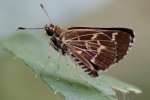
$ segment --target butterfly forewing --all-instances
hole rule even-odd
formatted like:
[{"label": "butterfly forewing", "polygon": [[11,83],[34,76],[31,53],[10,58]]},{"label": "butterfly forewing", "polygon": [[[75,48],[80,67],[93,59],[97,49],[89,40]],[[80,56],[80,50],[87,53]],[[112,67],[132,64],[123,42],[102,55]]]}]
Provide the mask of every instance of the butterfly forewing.
[{"label": "butterfly forewing", "polygon": [[96,76],[98,75],[97,72],[99,70],[104,70],[106,69],[112,64],[119,61],[121,59],[122,59],[127,52],[129,46],[133,41],[134,36],[132,30],[124,28],[99,28],[81,27],[71,27],[73,28],[68,28],[68,31],[65,32],[62,37],[64,39],[62,39],[63,41],[70,50],[71,53],[79,62],[81,66],[81,63],[86,70],[84,70],[90,73],[88,74],[92,76]]}]

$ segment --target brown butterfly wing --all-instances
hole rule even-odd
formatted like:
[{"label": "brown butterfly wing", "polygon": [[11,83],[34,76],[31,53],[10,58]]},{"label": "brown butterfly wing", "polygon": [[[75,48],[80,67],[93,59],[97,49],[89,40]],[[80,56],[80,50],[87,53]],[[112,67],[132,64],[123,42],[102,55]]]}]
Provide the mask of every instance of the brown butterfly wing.
[{"label": "brown butterfly wing", "polygon": [[[130,43],[132,43],[133,39],[132,41],[133,36],[129,33],[126,32],[128,31],[123,31],[123,28],[121,31],[121,28],[93,28],[79,27],[75,27],[73,28],[69,28],[69,30],[64,34],[63,39],[68,47],[69,47],[74,57],[80,61],[80,64],[82,64],[85,66],[82,68],[86,68],[86,71],[90,73],[88,74],[92,76],[96,76],[98,75],[97,72],[99,70],[104,70],[106,69],[112,64],[119,61],[119,60],[123,58],[127,51]],[[128,30],[127,28],[126,30]]]},{"label": "brown butterfly wing", "polygon": [[[75,32],[77,35],[84,34],[93,34],[97,32],[102,32],[106,35],[111,39],[112,39],[114,35],[115,35],[116,48],[117,48],[117,53],[116,62],[117,62],[123,58],[125,54],[126,56],[128,49],[128,48],[132,46],[134,38],[134,34],[132,30],[133,29],[125,28],[105,28],[89,27],[70,27],[72,28],[68,28],[68,30],[75,31]],[[97,38],[101,40],[102,38],[103,40],[103,35],[101,38]],[[91,39],[89,38],[91,37],[87,38],[87,39]],[[115,34],[117,33],[117,34],[116,36]]]}]

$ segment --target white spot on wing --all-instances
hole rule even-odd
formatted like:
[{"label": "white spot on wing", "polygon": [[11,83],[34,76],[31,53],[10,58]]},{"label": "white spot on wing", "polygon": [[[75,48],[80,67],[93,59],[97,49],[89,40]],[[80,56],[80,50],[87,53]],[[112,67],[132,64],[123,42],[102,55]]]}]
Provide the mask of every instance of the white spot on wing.
[{"label": "white spot on wing", "polygon": [[102,53],[101,52],[101,50],[103,50],[107,48],[103,45],[102,45],[98,48],[97,49],[98,54]]},{"label": "white spot on wing", "polygon": [[85,42],[85,44],[86,48],[90,50],[91,48],[88,42]]},{"label": "white spot on wing", "polygon": [[112,33],[112,41],[115,41],[116,37],[116,35],[118,35],[117,31],[116,33]]},{"label": "white spot on wing", "polygon": [[98,34],[105,34],[103,32],[99,32]]},{"label": "white spot on wing", "polygon": [[95,62],[97,55],[96,55],[93,57],[92,58],[90,61],[93,63],[95,63]]},{"label": "white spot on wing", "polygon": [[93,35],[91,39],[92,40],[93,40],[97,38],[98,34],[93,34]]},{"label": "white spot on wing", "polygon": [[101,45],[100,41],[98,40],[97,39],[97,44],[100,45]]},{"label": "white spot on wing", "polygon": [[80,40],[80,38],[81,37],[77,36],[77,40]]},{"label": "white spot on wing", "polygon": [[75,51],[79,54],[82,54],[82,51]]},{"label": "white spot on wing", "polygon": [[85,45],[88,50],[88,42],[85,42]]}]

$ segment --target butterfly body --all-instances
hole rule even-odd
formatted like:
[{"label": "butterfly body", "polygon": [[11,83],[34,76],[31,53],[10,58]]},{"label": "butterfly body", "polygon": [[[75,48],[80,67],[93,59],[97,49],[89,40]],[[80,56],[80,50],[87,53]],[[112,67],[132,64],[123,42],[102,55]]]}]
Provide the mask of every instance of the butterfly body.
[{"label": "butterfly body", "polygon": [[69,28],[66,30],[64,30],[57,26],[50,24],[49,26],[47,25],[45,26],[45,30],[48,36],[50,36],[50,45],[57,51],[62,53],[62,55],[66,55],[71,56],[73,60],[85,70],[90,76],[97,77],[98,75],[98,71],[107,69],[111,65],[117,62],[122,59],[127,52],[129,47],[133,43],[134,35],[132,30],[127,28],[104,28],[84,27],[73,27]]}]

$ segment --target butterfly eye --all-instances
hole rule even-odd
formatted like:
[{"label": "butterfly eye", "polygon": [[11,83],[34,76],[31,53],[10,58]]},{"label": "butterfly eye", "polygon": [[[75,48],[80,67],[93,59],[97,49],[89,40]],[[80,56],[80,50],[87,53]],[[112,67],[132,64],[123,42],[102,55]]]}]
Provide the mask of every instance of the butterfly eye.
[{"label": "butterfly eye", "polygon": [[50,24],[49,27],[54,28],[54,25],[52,24]]},{"label": "butterfly eye", "polygon": [[45,30],[48,36],[53,36],[54,32],[52,27],[49,27],[45,26]]}]

